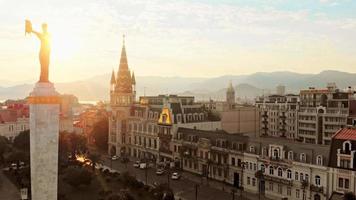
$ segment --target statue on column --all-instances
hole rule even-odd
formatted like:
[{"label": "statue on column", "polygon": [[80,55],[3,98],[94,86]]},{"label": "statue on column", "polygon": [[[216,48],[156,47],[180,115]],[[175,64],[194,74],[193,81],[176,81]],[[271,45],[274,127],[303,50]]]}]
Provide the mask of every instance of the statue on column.
[{"label": "statue on column", "polygon": [[36,31],[32,29],[32,25],[30,21],[26,19],[25,28],[25,34],[29,34],[34,33],[39,39],[41,43],[40,51],[39,53],[39,57],[41,68],[41,70],[39,82],[49,82],[48,77],[49,68],[50,56],[50,36],[48,32],[47,31],[47,24],[42,24],[42,33]]}]

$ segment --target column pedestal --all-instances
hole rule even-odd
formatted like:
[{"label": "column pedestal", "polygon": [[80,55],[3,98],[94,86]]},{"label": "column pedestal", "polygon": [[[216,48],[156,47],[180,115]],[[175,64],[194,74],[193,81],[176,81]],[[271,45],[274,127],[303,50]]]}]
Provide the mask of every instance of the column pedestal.
[{"label": "column pedestal", "polygon": [[60,101],[59,94],[56,92],[53,84],[48,82],[37,82],[34,89],[30,94],[28,101],[30,105],[30,142],[31,186],[32,200],[57,200],[58,167],[58,148],[59,126],[59,105]]}]

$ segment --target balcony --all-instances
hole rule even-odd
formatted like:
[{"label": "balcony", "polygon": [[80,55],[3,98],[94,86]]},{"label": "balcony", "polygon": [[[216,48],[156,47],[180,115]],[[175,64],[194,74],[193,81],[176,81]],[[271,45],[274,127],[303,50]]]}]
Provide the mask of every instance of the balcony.
[{"label": "balcony", "polygon": [[321,193],[323,193],[324,189],[323,186],[310,185],[310,190],[314,192]]},{"label": "balcony", "polygon": [[286,185],[291,186],[293,186],[293,181],[291,180],[286,179],[279,177],[271,176],[267,175],[263,175],[264,179],[265,180],[277,183]]}]

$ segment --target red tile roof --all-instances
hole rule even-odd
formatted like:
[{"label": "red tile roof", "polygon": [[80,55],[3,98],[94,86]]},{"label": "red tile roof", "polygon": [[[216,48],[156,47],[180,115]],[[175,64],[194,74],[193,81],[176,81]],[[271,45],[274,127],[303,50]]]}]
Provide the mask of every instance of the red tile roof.
[{"label": "red tile roof", "polygon": [[339,129],[332,137],[333,139],[348,140],[352,140],[356,141],[356,128],[341,128],[343,129]]}]

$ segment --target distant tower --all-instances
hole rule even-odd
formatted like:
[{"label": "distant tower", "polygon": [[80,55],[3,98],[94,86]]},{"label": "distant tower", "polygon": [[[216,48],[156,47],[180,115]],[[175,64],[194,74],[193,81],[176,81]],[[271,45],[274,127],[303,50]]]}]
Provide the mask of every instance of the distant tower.
[{"label": "distant tower", "polygon": [[123,43],[120,60],[119,67],[116,77],[112,75],[110,83],[112,87],[110,91],[110,100],[111,114],[109,120],[109,145],[108,149],[109,155],[122,155],[126,153],[125,145],[126,141],[126,134],[128,126],[127,119],[130,115],[131,106],[134,102],[135,98],[135,94],[134,87],[136,83],[134,79],[134,74],[131,75],[127,59],[125,45],[125,36],[123,36]]},{"label": "distant tower", "polygon": [[279,95],[285,95],[285,86],[283,85],[278,85],[276,88],[276,94]]},{"label": "distant tower", "polygon": [[229,109],[233,109],[235,105],[235,91],[231,81],[230,80],[229,86],[226,92],[226,101],[228,105]]}]

